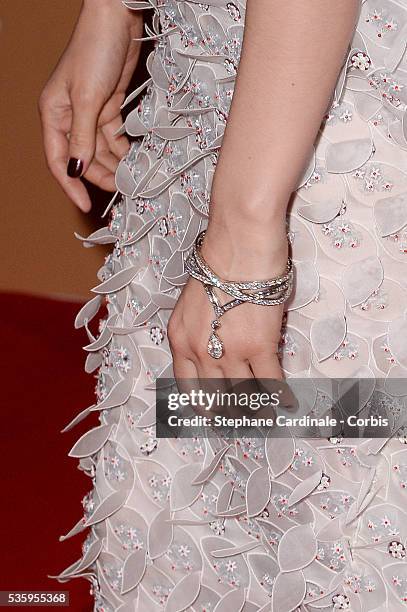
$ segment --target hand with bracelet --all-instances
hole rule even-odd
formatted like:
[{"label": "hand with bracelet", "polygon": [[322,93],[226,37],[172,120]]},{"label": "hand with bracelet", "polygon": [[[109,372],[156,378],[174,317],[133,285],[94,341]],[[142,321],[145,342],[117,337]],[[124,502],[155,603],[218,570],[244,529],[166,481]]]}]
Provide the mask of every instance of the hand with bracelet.
[{"label": "hand with bracelet", "polygon": [[[212,187],[208,226],[200,251],[203,259],[219,279],[230,281],[255,281],[271,279],[284,274],[289,256],[286,221],[286,213],[290,198],[306,169],[322,119],[332,99],[333,90],[351,38],[360,7],[359,0],[329,4],[324,0],[316,0],[307,4],[305,12],[298,9],[298,3],[290,1],[282,3],[276,0],[257,0],[248,2],[242,52],[231,108]],[[213,307],[200,280],[190,278],[179,299],[170,319],[168,331],[174,362],[174,370],[176,378],[282,378],[278,354],[278,346],[285,300],[279,304],[267,306],[246,301],[222,315],[217,335],[224,346],[216,358],[208,352],[208,339],[215,316]],[[231,300],[231,296],[215,288],[220,304]]]}]

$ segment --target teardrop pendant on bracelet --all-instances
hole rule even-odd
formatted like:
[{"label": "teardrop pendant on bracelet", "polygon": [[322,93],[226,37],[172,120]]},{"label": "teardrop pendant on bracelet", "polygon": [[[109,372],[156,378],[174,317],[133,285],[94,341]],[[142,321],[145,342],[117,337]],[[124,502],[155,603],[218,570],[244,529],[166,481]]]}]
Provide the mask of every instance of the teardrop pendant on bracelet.
[{"label": "teardrop pendant on bracelet", "polygon": [[208,352],[213,358],[218,359],[222,357],[224,352],[223,345],[222,341],[219,338],[215,332],[214,332],[210,335],[208,343]]}]

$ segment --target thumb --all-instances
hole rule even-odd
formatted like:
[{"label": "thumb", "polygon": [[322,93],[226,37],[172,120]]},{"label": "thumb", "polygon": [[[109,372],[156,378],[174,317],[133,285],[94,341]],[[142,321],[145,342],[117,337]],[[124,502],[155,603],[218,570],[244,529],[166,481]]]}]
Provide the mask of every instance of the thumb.
[{"label": "thumb", "polygon": [[69,177],[74,178],[82,176],[87,170],[95,154],[96,140],[96,133],[98,117],[102,106],[96,99],[83,101],[83,96],[81,100],[72,98],[72,117],[71,128],[69,138],[67,173]]}]

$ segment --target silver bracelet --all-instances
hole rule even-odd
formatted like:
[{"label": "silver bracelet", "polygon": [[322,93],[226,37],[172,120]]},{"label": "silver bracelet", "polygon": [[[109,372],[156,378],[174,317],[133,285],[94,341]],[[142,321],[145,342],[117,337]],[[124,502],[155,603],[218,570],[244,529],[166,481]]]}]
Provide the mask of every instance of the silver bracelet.
[{"label": "silver bracelet", "polygon": [[[185,266],[188,273],[202,283],[214,310],[215,318],[211,323],[212,331],[209,338],[207,351],[213,358],[218,359],[224,355],[224,346],[216,331],[221,325],[219,318],[230,309],[246,302],[268,306],[280,304],[286,301],[291,294],[293,286],[293,268],[292,259],[288,257],[285,271],[280,275],[269,280],[251,281],[227,281],[219,278],[207,264],[200,253],[201,248],[206,231],[204,230],[197,237],[192,251],[186,261]],[[215,288],[221,289],[225,293],[234,298],[223,305],[220,302],[214,291]]]}]

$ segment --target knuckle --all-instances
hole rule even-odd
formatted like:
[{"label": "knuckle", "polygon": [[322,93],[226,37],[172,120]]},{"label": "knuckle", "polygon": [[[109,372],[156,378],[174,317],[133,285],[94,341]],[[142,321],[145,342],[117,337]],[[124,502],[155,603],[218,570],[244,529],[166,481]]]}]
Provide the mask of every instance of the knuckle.
[{"label": "knuckle", "polygon": [[178,352],[182,350],[184,346],[183,334],[181,332],[181,327],[178,321],[175,317],[171,316],[168,323],[167,330],[167,334],[170,347],[172,351],[176,351]]},{"label": "knuckle", "polygon": [[204,365],[210,363],[209,359],[212,359],[208,354],[206,350],[201,346],[197,346],[195,345],[191,347],[192,351],[193,354],[196,360],[202,365]]},{"label": "knuckle", "polygon": [[192,334],[189,338],[189,343],[190,349],[193,355],[200,361],[204,360],[208,357],[207,348],[207,340],[204,339],[201,334]]},{"label": "knuckle", "polygon": [[48,112],[50,105],[50,98],[46,90],[43,90],[37,100],[37,107],[39,112],[41,116]]},{"label": "knuckle", "polygon": [[255,350],[255,342],[253,338],[249,338],[244,334],[231,334],[226,341],[231,353],[240,356],[252,351]]},{"label": "knuckle", "polygon": [[83,107],[90,106],[94,105],[98,97],[96,91],[87,87],[77,86],[72,88],[70,95],[72,101],[75,107],[77,105]]},{"label": "knuckle", "polygon": [[72,145],[78,147],[84,147],[88,146],[89,142],[89,137],[85,134],[80,132],[72,131],[70,134],[69,141],[71,146]]}]

